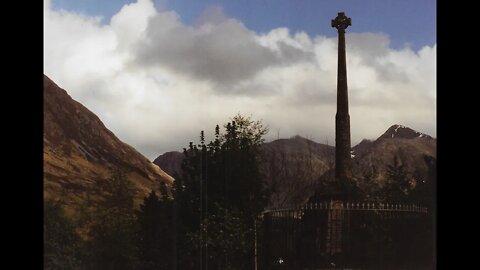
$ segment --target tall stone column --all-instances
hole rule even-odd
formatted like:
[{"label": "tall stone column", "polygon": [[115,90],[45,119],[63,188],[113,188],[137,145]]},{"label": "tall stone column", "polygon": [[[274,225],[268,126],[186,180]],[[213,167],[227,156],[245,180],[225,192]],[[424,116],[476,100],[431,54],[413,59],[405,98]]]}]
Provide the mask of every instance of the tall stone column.
[{"label": "tall stone column", "polygon": [[332,22],[332,26],[338,29],[338,58],[337,91],[337,107],[335,133],[335,144],[336,148],[335,165],[335,177],[337,181],[347,181],[351,176],[351,151],[350,128],[350,122],[348,104],[347,70],[346,65],[345,36],[345,29],[351,25],[351,19],[345,16],[344,12],[339,12],[336,18]]}]

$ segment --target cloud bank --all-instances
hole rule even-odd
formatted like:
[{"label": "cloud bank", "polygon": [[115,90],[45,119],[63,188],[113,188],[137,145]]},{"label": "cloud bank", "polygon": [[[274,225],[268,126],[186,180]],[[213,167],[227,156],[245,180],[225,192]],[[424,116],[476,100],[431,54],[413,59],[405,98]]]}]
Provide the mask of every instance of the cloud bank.
[{"label": "cloud bank", "polygon": [[[65,11],[53,11],[48,0],[44,5],[44,72],[73,97],[91,110],[121,139],[130,144],[151,159],[167,151],[179,150],[191,141],[197,141],[200,130],[205,130],[207,135],[211,134],[216,124],[222,124],[239,112],[262,120],[271,129],[266,139],[286,138],[297,134],[334,145],[334,121],[336,100],[337,39],[324,36],[310,36],[302,32],[292,33],[286,28],[277,28],[265,33],[257,33],[235,19],[226,17],[219,6],[206,9],[193,26],[185,25],[174,11],[156,10],[151,0],[140,0],[122,8],[107,24],[100,24],[101,19]],[[388,35],[379,33],[347,33],[347,62],[352,146],[364,138],[374,139],[393,124],[402,124],[436,137],[436,46],[426,46],[416,52],[406,48],[398,50],[390,48]]]}]

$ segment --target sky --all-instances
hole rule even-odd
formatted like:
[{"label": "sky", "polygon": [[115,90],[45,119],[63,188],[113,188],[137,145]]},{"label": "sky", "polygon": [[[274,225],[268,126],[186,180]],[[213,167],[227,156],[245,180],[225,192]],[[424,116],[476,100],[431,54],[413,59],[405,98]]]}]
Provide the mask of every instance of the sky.
[{"label": "sky", "polygon": [[136,1],[48,0],[44,3],[44,73],[72,96],[92,111],[122,140],[131,145],[152,160],[164,152],[183,149],[191,141],[197,142],[200,130],[205,130],[207,138],[212,135],[216,124],[222,125],[239,113],[262,121],[270,130],[266,137],[267,141],[299,135],[334,146],[336,101],[337,33],[330,22],[341,10],[352,19],[352,25],[346,31],[348,81],[352,146],[364,139],[375,139],[394,124],[400,124],[436,137],[436,2],[432,0],[396,0],[304,1],[270,0],[217,1],[209,0],[140,0]]}]

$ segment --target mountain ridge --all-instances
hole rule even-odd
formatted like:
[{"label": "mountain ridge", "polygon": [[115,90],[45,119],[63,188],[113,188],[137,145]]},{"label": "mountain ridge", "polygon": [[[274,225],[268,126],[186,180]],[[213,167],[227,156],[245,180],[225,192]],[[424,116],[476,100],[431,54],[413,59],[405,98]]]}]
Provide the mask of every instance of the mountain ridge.
[{"label": "mountain ridge", "polygon": [[[261,148],[263,163],[263,171],[266,177],[266,183],[272,191],[271,205],[275,206],[294,203],[303,203],[310,197],[319,186],[320,182],[333,177],[335,153],[335,146],[326,145],[297,135],[292,137],[279,139],[264,143]],[[394,158],[398,157],[400,162],[405,165],[405,169],[419,178],[427,179],[428,169],[424,156],[436,158],[436,139],[430,136],[401,125],[392,125],[384,133],[374,140],[364,139],[352,148],[352,171],[359,182],[367,174],[374,170],[376,184],[383,185],[387,176],[387,167],[393,163]],[[172,151],[166,155],[160,155],[153,162],[160,165],[169,173],[181,173],[181,163],[184,155],[180,152]]]},{"label": "mountain ridge", "polygon": [[158,190],[161,181],[171,187],[173,178],[156,165],[151,162],[134,148],[118,139],[113,132],[109,130],[97,116],[82,104],[72,99],[68,93],[44,74],[44,129],[43,133],[44,157],[44,198],[60,200],[68,207],[72,207],[88,197],[98,199],[102,197],[102,188],[104,181],[108,181],[113,170],[123,170],[136,186],[136,203],[152,190]]}]

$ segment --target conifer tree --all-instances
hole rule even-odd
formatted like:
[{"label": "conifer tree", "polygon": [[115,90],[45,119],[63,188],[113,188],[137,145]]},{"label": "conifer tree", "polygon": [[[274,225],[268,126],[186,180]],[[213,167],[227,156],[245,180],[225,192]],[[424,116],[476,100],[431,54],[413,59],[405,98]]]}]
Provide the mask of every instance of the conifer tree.
[{"label": "conifer tree", "polygon": [[[209,269],[229,269],[235,265],[233,269],[252,269],[254,244],[254,225],[268,200],[268,195],[260,169],[260,147],[263,142],[263,137],[267,131],[259,121],[253,121],[248,117],[237,115],[231,121],[224,125],[225,132],[221,133],[218,124],[215,128],[215,139],[206,144],[203,130],[200,134],[200,142],[197,146],[191,142],[188,149],[184,149],[185,158],[182,165],[183,174],[176,178],[174,190],[178,252],[177,257],[181,259],[181,269],[190,269],[199,267],[202,262],[204,268],[207,263]],[[236,243],[236,247],[232,247],[231,243]]]},{"label": "conifer tree", "polygon": [[88,232],[90,240],[87,245],[89,252],[89,262],[87,269],[137,269],[137,265],[136,230],[136,221],[134,213],[134,200],[135,190],[133,184],[127,177],[125,173],[120,171],[114,171],[110,179],[106,182],[105,193],[105,199],[99,202],[96,206],[93,213],[92,223]]},{"label": "conifer tree", "polygon": [[46,200],[44,204],[44,269],[80,269],[81,262],[80,257],[80,239],[76,232],[74,223],[65,213],[59,201]]},{"label": "conifer tree", "polygon": [[140,268],[145,270],[150,269],[172,269],[173,263],[173,202],[166,194],[162,192],[161,197],[157,196],[154,190],[148,196],[144,198],[144,202],[140,205],[140,209],[136,211],[139,227],[138,237],[139,245],[139,250]]}]

